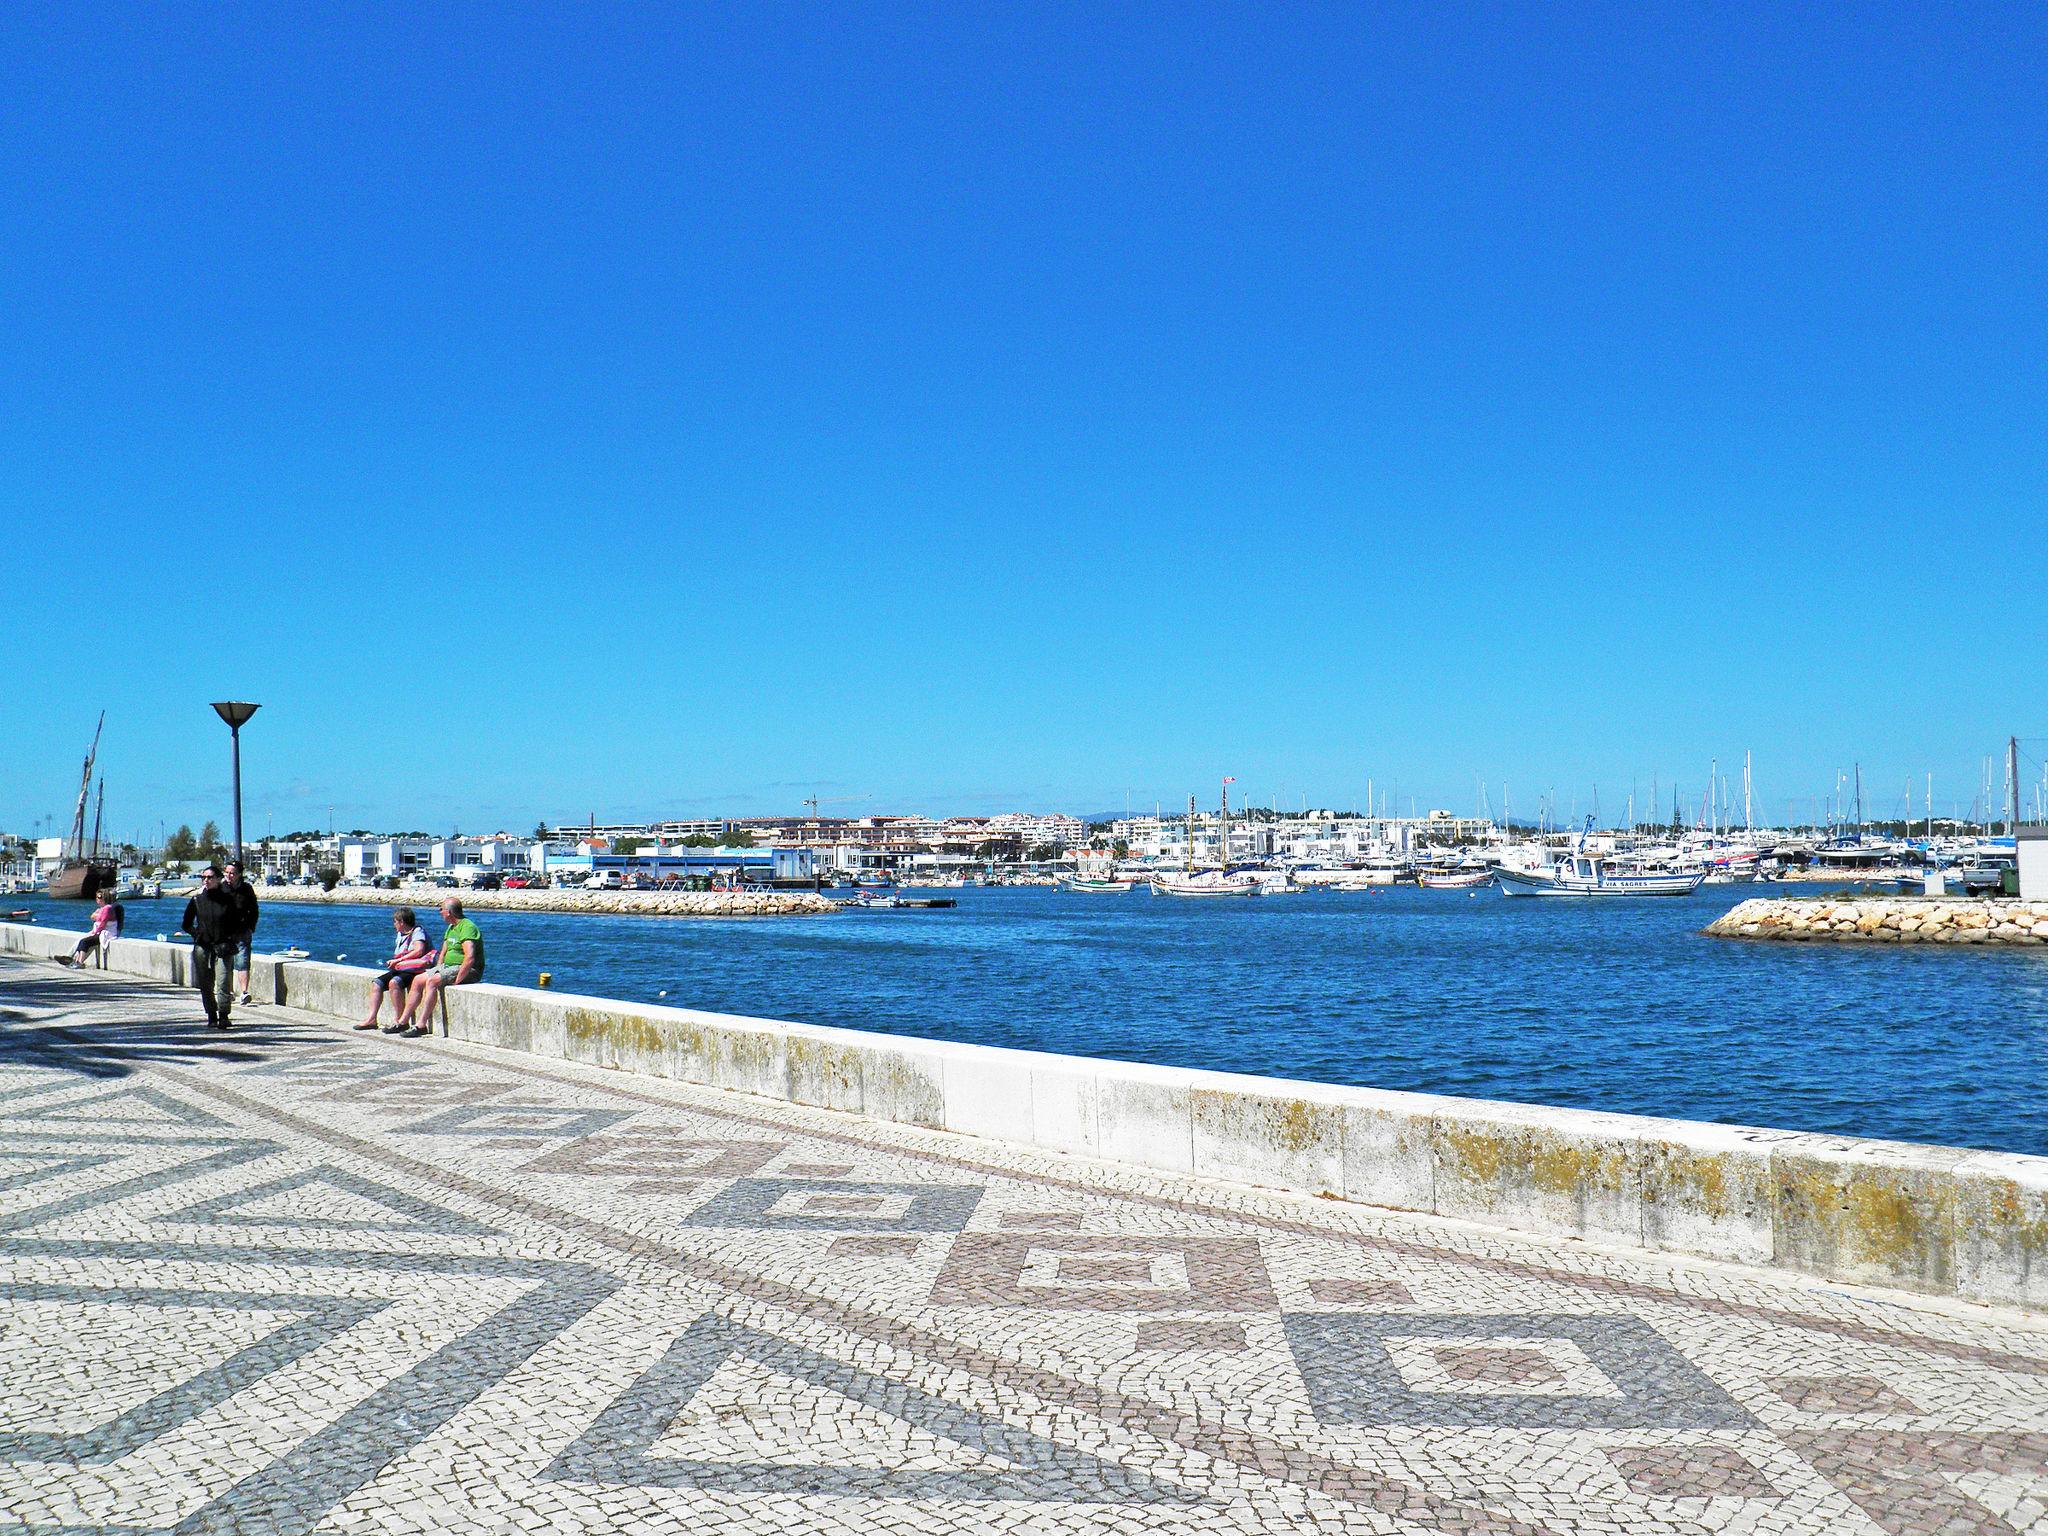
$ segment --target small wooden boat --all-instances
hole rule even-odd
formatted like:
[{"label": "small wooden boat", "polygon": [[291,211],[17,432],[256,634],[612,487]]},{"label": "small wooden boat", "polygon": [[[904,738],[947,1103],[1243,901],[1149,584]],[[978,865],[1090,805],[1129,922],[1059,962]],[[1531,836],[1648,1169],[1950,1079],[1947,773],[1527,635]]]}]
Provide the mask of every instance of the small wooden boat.
[{"label": "small wooden boat", "polygon": [[1211,871],[1195,875],[1155,876],[1150,884],[1155,894],[1183,897],[1242,897],[1263,895],[1263,887],[1256,882],[1234,879]]}]

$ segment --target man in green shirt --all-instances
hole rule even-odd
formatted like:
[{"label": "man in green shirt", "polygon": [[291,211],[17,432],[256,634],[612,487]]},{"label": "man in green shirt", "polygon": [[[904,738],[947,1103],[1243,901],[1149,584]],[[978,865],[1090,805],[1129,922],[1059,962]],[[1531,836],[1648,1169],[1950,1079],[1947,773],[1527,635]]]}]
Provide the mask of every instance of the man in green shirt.
[{"label": "man in green shirt", "polygon": [[437,963],[413,981],[406,1002],[405,1016],[399,1021],[408,1025],[404,1033],[413,1038],[430,1034],[435,1007],[443,988],[479,981],[484,973],[484,947],[480,931],[474,922],[466,918],[461,902],[451,897],[442,903],[440,911],[446,925]]}]

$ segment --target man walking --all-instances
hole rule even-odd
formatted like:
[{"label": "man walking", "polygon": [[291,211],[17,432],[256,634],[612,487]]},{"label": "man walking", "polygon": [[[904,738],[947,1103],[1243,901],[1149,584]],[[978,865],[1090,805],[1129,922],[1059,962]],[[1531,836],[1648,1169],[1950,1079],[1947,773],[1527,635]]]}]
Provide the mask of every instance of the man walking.
[{"label": "man walking", "polygon": [[192,940],[193,977],[210,1028],[228,1030],[233,1000],[232,965],[239,935],[237,905],[231,894],[223,888],[220,868],[211,866],[202,873],[200,891],[188,902],[182,925]]},{"label": "man walking", "polygon": [[226,865],[225,890],[235,906],[238,938],[233,961],[233,987],[242,1005],[251,1004],[249,984],[253,935],[259,916],[259,902],[253,888],[246,879],[241,862],[235,859]]}]

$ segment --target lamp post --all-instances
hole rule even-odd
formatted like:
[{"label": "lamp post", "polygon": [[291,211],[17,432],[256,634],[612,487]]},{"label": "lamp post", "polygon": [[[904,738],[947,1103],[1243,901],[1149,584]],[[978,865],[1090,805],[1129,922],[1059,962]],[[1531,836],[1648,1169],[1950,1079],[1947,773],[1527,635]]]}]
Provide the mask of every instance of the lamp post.
[{"label": "lamp post", "polygon": [[221,719],[229,726],[231,732],[233,773],[233,830],[235,863],[240,864],[243,857],[241,790],[239,752],[239,730],[261,707],[253,702],[215,702],[212,706]]}]

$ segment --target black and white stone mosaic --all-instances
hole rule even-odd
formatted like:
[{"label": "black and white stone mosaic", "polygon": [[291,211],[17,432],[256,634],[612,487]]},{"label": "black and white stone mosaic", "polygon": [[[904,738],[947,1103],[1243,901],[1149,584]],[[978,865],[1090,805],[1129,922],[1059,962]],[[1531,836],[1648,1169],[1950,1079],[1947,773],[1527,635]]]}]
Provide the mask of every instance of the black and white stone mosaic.
[{"label": "black and white stone mosaic", "polygon": [[1101,1532],[1818,1533],[1953,1536],[2048,1530],[2048,1329],[2028,1317],[1809,1287],[1786,1277],[1656,1260],[1101,1166],[438,1041],[400,1042],[276,1008],[244,1011],[232,1036],[208,1035],[185,992],[0,960],[0,1536],[700,1531],[719,1533]]}]

